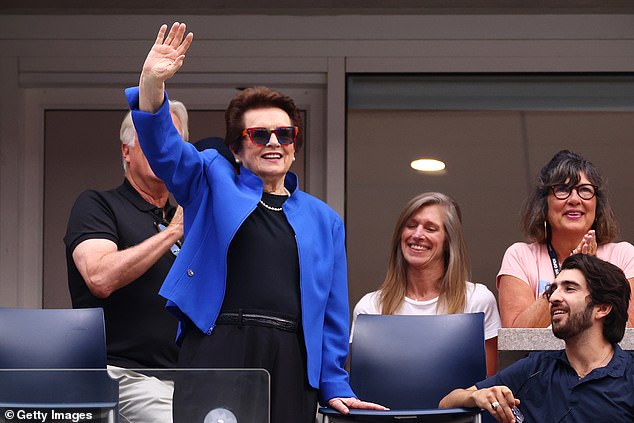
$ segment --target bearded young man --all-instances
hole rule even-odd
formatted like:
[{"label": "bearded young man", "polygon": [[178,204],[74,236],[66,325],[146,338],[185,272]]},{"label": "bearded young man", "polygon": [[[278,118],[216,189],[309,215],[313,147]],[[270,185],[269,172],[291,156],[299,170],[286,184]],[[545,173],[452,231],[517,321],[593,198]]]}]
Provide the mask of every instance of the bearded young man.
[{"label": "bearded young man", "polygon": [[590,255],[577,254],[569,257],[562,263],[561,272],[544,294],[549,302],[552,327],[555,336],[565,341],[565,350],[533,353],[497,374],[466,389],[456,389],[440,401],[439,408],[463,407],[479,407],[488,411],[500,422],[566,422],[634,422],[634,355],[621,349],[617,343],[622,340],[626,327],[631,290],[623,272],[616,266]]}]

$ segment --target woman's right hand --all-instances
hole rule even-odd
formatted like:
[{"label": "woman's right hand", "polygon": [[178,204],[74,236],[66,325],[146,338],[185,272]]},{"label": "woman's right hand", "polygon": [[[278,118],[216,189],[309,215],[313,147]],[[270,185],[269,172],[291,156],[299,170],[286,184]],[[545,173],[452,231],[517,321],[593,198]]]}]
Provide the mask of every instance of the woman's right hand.
[{"label": "woman's right hand", "polygon": [[342,414],[349,414],[349,411],[351,408],[358,409],[389,410],[389,408],[375,403],[363,401],[353,397],[347,397],[345,398],[339,397],[328,399],[328,406],[334,409]]},{"label": "woman's right hand", "polygon": [[164,98],[164,82],[175,74],[181,67],[185,58],[185,54],[192,42],[193,38],[193,33],[188,33],[185,37],[186,24],[175,22],[166,37],[167,25],[161,25],[155,41],[144,63],[140,79],[140,100],[139,108],[144,111],[154,113],[162,105]]},{"label": "woman's right hand", "polygon": [[596,255],[598,245],[597,244],[595,230],[589,230],[584,236],[578,245],[572,252],[571,254],[579,254],[577,253],[592,255]]}]

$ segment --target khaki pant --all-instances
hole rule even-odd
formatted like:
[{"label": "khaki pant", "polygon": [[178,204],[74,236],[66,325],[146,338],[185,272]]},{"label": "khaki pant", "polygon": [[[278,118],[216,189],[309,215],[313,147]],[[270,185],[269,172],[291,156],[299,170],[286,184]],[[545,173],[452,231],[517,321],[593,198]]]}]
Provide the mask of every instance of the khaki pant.
[{"label": "khaki pant", "polygon": [[120,423],[172,423],[172,413],[173,383],[164,381],[123,368],[107,365],[108,374],[119,383],[119,407]]}]

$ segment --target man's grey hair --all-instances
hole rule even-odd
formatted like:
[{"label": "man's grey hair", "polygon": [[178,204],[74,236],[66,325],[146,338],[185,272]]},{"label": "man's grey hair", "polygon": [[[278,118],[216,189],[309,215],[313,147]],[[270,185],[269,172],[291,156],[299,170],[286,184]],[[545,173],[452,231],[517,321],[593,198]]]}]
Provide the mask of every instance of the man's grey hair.
[{"label": "man's grey hair", "polygon": [[[180,134],[184,141],[189,141],[188,118],[188,113],[186,107],[182,102],[175,100],[169,100],[170,112],[175,114],[181,122],[181,130]],[[135,145],[136,132],[133,123],[130,110],[125,116],[122,122],[120,130],[120,137],[121,143],[130,147],[134,147]],[[127,172],[127,165],[124,159],[122,158],[124,172]]]}]

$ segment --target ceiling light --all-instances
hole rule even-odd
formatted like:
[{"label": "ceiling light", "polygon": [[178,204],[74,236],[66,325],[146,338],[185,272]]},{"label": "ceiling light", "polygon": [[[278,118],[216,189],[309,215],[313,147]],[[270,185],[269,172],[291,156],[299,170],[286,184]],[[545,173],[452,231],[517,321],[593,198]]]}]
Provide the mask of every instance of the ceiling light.
[{"label": "ceiling light", "polygon": [[419,159],[411,162],[410,166],[414,169],[418,171],[425,172],[440,172],[446,169],[445,163],[439,160],[433,159]]}]

